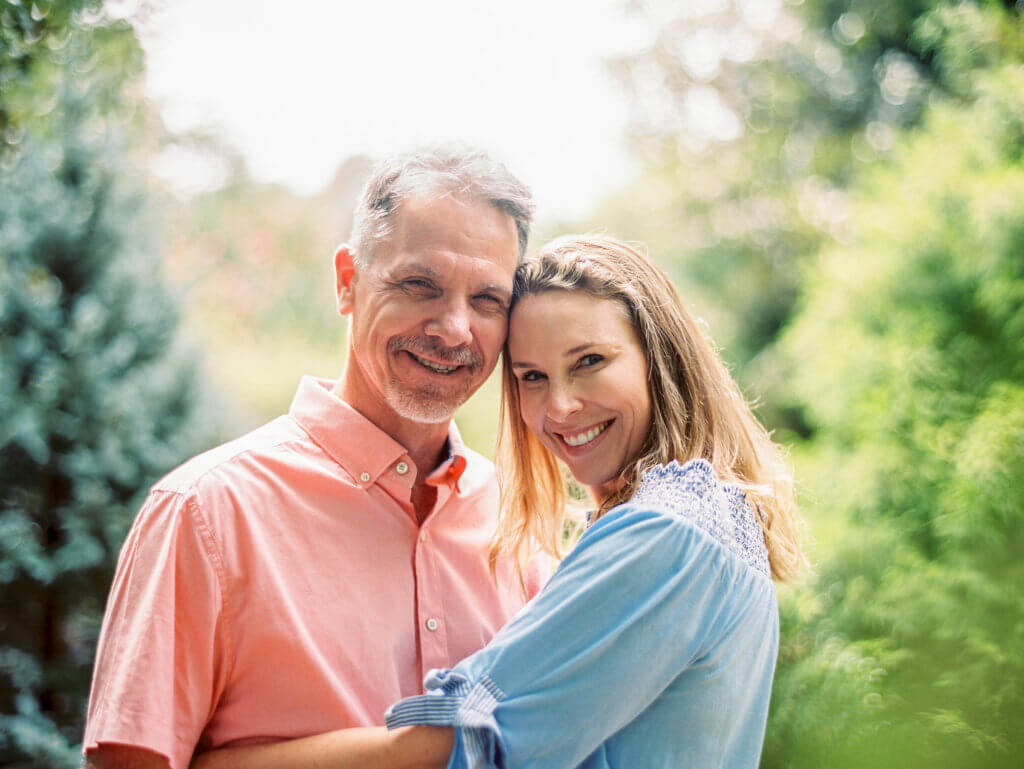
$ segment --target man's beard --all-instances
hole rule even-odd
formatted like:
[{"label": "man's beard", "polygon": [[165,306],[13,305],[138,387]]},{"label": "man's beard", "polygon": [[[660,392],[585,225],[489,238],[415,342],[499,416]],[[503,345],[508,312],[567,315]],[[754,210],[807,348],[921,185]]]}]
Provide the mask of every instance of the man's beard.
[{"label": "man's beard", "polygon": [[399,337],[390,341],[389,348],[393,353],[410,352],[441,364],[465,366],[470,374],[464,385],[448,387],[433,384],[413,388],[395,378],[389,382],[385,394],[388,403],[398,416],[411,421],[432,424],[442,423],[451,419],[455,411],[473,394],[476,374],[484,363],[477,354],[467,347],[446,348],[432,341],[418,337]]}]

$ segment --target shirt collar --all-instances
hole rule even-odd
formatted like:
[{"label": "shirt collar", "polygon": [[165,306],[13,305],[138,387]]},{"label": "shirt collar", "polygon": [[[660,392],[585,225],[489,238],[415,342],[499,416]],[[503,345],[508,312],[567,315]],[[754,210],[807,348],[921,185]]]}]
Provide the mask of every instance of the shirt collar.
[{"label": "shirt collar", "polygon": [[[364,487],[374,484],[381,475],[407,454],[406,449],[365,417],[332,392],[335,381],[304,376],[301,380],[288,413],[326,453]],[[448,443],[449,457],[428,475],[427,483],[435,486],[446,482],[457,491],[459,480],[467,466],[467,450],[453,421],[449,429]]]},{"label": "shirt collar", "polygon": [[465,446],[462,441],[458,430],[453,420],[450,424],[448,443],[448,458],[426,477],[426,483],[435,486],[447,483],[457,492],[461,492],[459,482],[468,465]]}]

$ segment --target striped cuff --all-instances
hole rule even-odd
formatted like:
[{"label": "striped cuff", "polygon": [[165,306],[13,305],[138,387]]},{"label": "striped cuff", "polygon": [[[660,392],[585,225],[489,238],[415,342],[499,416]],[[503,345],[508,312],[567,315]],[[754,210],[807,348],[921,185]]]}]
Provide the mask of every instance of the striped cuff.
[{"label": "striped cuff", "polygon": [[504,750],[493,711],[506,696],[487,675],[472,684],[461,674],[451,670],[434,670],[429,673],[425,681],[426,694],[404,699],[392,706],[385,715],[386,724],[389,729],[415,725],[451,726],[458,729],[461,745],[465,752],[465,765],[470,769],[498,769],[504,766]]}]

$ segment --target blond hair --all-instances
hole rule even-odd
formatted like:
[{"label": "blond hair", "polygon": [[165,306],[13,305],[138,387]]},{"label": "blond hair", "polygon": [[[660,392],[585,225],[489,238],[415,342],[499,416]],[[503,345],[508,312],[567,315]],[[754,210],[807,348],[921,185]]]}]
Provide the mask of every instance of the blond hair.
[{"label": "blond hair", "polygon": [[[623,469],[620,486],[600,503],[596,517],[632,497],[641,476],[648,468],[674,460],[707,459],[722,481],[742,488],[762,525],[773,578],[784,582],[795,579],[805,564],[799,542],[792,477],[780,449],[754,415],[711,342],[684,307],[672,282],[648,257],[626,243],[600,234],[557,238],[521,264],[516,273],[513,300],[554,290],[583,291],[597,297],[619,301],[624,305],[647,358],[652,424],[638,455]],[[566,524],[572,514],[565,473],[557,458],[526,428],[519,409],[518,383],[509,366],[507,344],[502,364],[502,395],[497,460],[501,481],[502,514],[492,547],[492,564],[501,552],[510,552],[521,565],[538,546],[557,558],[564,550]]]}]

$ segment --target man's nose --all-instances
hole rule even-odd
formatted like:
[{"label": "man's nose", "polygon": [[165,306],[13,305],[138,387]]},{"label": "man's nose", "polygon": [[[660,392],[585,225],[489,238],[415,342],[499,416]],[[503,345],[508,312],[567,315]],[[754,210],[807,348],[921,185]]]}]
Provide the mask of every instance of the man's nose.
[{"label": "man's nose", "polygon": [[464,302],[451,302],[444,305],[426,326],[425,332],[437,338],[447,347],[456,347],[471,344],[472,338],[470,309]]}]

